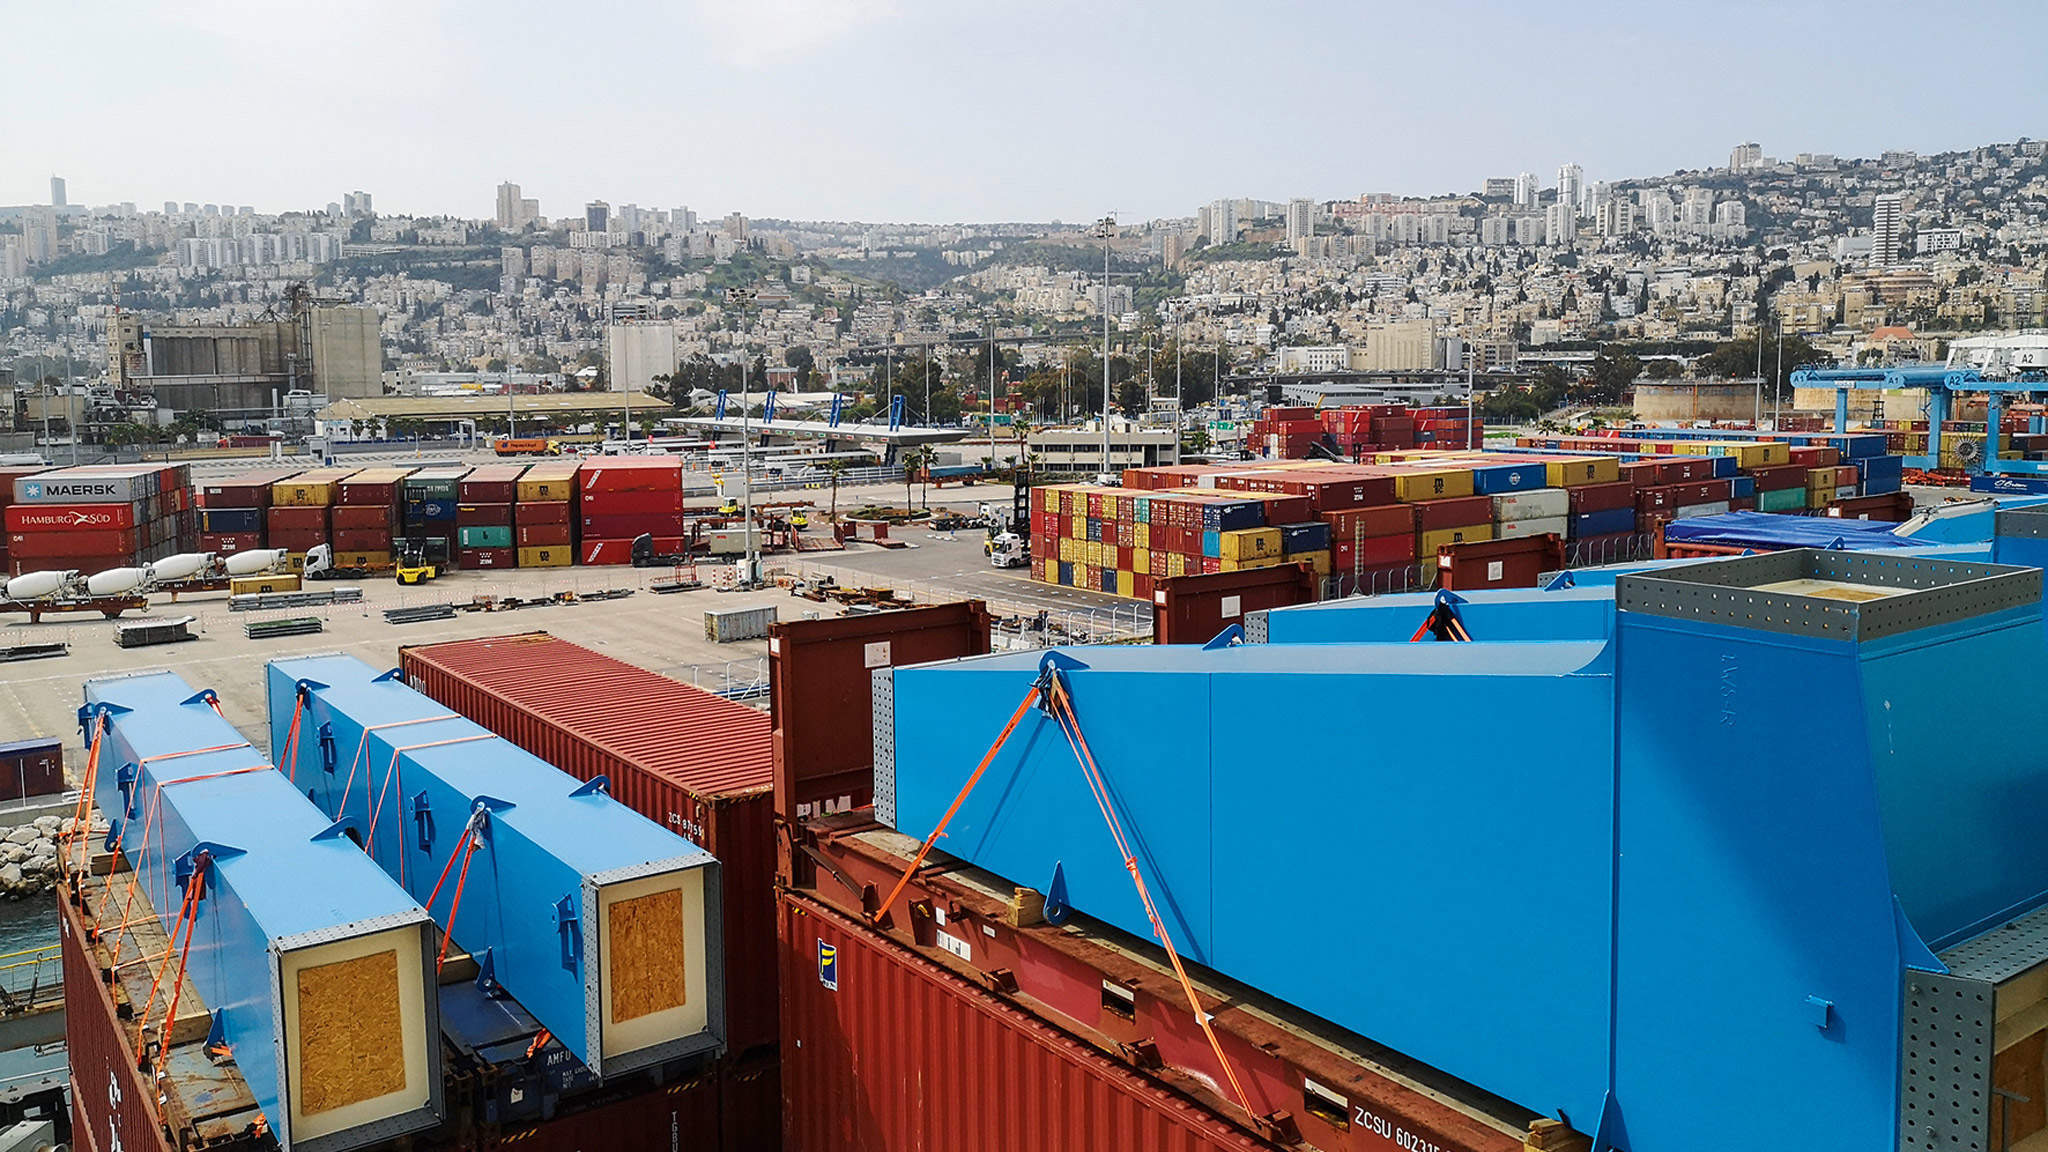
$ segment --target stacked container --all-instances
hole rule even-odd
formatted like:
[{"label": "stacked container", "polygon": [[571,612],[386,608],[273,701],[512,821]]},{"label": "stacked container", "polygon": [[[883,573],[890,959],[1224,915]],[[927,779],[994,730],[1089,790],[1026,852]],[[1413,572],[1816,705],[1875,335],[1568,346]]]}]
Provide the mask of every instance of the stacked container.
[{"label": "stacked container", "polygon": [[515,485],[514,544],[518,567],[558,567],[572,565],[576,559],[577,492],[580,463],[575,461],[548,461],[529,466]]},{"label": "stacked container", "polygon": [[196,492],[198,531],[197,546],[200,551],[224,555],[266,547],[266,515],[272,501],[272,486],[298,475],[303,470],[296,468],[269,468],[245,472],[200,486]]},{"label": "stacked container", "polygon": [[465,569],[501,569],[515,567],[517,557],[514,528],[514,509],[524,465],[498,464],[479,467],[459,482],[457,515],[458,565]]},{"label": "stacked container", "polygon": [[401,537],[394,540],[394,549],[400,552],[419,551],[428,563],[445,566],[454,562],[460,480],[470,470],[462,466],[441,466],[418,470],[402,481]]},{"label": "stacked container", "polygon": [[681,472],[681,461],[672,456],[643,456],[635,457],[607,457],[585,463],[579,473],[581,544],[580,561],[590,565],[629,564],[633,539],[644,534],[653,536],[656,553],[677,553],[683,550]]},{"label": "stacked container", "polygon": [[5,510],[8,558],[12,574],[51,569],[73,569],[88,573],[123,567],[138,567],[188,549],[197,523],[192,514],[189,465],[106,465],[62,469],[17,477],[12,484],[12,502]]},{"label": "stacked container", "polygon": [[302,556],[313,548],[330,542],[330,509],[338,497],[340,484],[356,470],[345,468],[325,468],[304,472],[274,484],[271,490],[271,502],[266,514],[266,546]]},{"label": "stacked container", "polygon": [[349,477],[338,486],[338,498],[331,515],[332,543],[337,567],[353,569],[371,569],[383,567],[390,562],[401,487],[411,469],[387,467],[364,470]]},{"label": "stacked container", "polygon": [[[46,470],[38,467],[0,468],[0,517],[4,517],[6,508],[14,503],[14,484],[16,480],[35,475]],[[12,571],[8,566],[7,533],[0,533],[0,572]],[[4,526],[4,520],[0,520],[0,526]]]}]

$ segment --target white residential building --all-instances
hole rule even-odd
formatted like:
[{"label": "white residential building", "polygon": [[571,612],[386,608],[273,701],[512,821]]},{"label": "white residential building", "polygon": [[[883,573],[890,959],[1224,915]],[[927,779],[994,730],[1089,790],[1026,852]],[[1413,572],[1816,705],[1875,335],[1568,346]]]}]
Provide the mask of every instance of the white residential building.
[{"label": "white residential building", "polygon": [[1888,267],[1898,262],[1903,228],[1903,198],[1898,194],[1879,194],[1873,202],[1872,264],[1878,267]]}]

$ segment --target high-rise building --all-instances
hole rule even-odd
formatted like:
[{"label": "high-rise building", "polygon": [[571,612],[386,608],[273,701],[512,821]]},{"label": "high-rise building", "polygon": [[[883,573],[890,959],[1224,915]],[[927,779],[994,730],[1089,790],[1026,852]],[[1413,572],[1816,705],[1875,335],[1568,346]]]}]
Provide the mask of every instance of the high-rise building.
[{"label": "high-rise building", "polygon": [[1738,228],[1746,228],[1746,208],[1739,200],[1722,201],[1715,206],[1713,217],[1715,226]]},{"label": "high-rise building", "polygon": [[1874,199],[1873,227],[1871,256],[1873,267],[1888,267],[1896,264],[1900,252],[1903,222],[1903,200],[1901,194],[1878,194]]},{"label": "high-rise building", "polygon": [[1582,167],[1575,163],[1566,163],[1559,167],[1557,175],[1557,202],[1567,205],[1576,213],[1584,193],[1584,180]]},{"label": "high-rise building", "polygon": [[1513,198],[1518,181],[1513,177],[1490,177],[1485,179],[1483,186],[1482,195],[1487,198]]},{"label": "high-rise building", "polygon": [[1546,208],[1545,243],[1552,245],[1568,245],[1576,240],[1577,211],[1574,205],[1561,198]]},{"label": "high-rise building", "polygon": [[51,207],[62,208],[68,205],[65,179],[60,176],[52,175],[50,181]]},{"label": "high-rise building", "polygon": [[1599,229],[1602,236],[1616,238],[1628,236],[1635,231],[1636,215],[1634,202],[1622,197],[1611,197],[1602,204],[1597,215]]},{"label": "high-rise building", "polygon": [[22,218],[24,258],[27,264],[32,265],[48,262],[56,259],[58,252],[58,233],[57,220],[54,208],[37,207],[29,209]]},{"label": "high-rise building", "polygon": [[594,233],[604,233],[608,231],[610,211],[609,203],[600,199],[587,203],[585,213],[585,230]]},{"label": "high-rise building", "polygon": [[522,217],[522,207],[525,202],[521,196],[521,189],[519,185],[511,182],[503,182],[498,186],[496,204],[496,223],[500,229],[509,231],[521,229],[526,222]]},{"label": "high-rise building", "polygon": [[1285,214],[1286,242],[1292,248],[1304,237],[1312,237],[1315,233],[1316,211],[1317,205],[1315,201],[1307,198],[1295,198],[1289,201]]},{"label": "high-rise building", "polygon": [[1185,249],[1185,237],[1179,230],[1165,232],[1162,242],[1162,259],[1166,269],[1173,270],[1179,269]]},{"label": "high-rise building", "polygon": [[697,230],[698,222],[697,212],[684,205],[672,210],[670,222],[672,231],[687,236]]},{"label": "high-rise building", "polygon": [[345,194],[343,205],[344,214],[351,217],[369,216],[374,214],[371,194],[363,191],[355,191]]},{"label": "high-rise building", "polygon": [[1525,207],[1534,207],[1538,202],[1540,194],[1540,183],[1534,173],[1524,171],[1515,177],[1513,198],[1515,205]]},{"label": "high-rise building", "polygon": [[1209,209],[1209,237],[1211,245],[1223,245],[1235,242],[1237,234],[1236,200],[1226,198],[1213,201]]},{"label": "high-rise building", "polygon": [[1761,167],[1763,158],[1760,145],[1753,142],[1738,144],[1731,152],[1728,167],[1731,171],[1742,172]]}]

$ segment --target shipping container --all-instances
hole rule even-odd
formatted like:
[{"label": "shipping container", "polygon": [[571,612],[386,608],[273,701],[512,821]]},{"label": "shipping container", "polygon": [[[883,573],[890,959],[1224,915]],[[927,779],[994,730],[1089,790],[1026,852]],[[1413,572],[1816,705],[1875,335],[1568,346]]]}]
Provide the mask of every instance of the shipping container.
[{"label": "shipping container", "polygon": [[703,615],[705,637],[719,644],[766,637],[769,629],[777,620],[777,610],[774,605],[705,611]]},{"label": "shipping container", "polygon": [[582,465],[580,461],[549,461],[536,464],[528,468],[516,484],[516,500],[521,503],[559,503],[573,501],[577,495],[578,479]]},{"label": "shipping container", "polygon": [[574,565],[576,557],[573,549],[566,546],[522,546],[517,549],[517,567],[524,568],[566,567]]},{"label": "shipping container", "polygon": [[282,467],[252,470],[219,480],[206,482],[196,489],[198,505],[204,507],[262,508],[270,503],[272,486],[299,474],[305,469],[294,467]]},{"label": "shipping container", "polygon": [[39,738],[0,743],[0,800],[16,799],[62,792],[66,787],[62,742],[55,738]]},{"label": "shipping container", "polygon": [[413,470],[405,467],[381,467],[361,470],[343,479],[336,487],[336,503],[347,505],[395,505],[399,499],[401,485]]},{"label": "shipping container", "polygon": [[86,467],[52,470],[19,477],[12,484],[13,504],[76,504],[127,503],[158,495],[165,490],[158,465],[110,470],[103,470]]},{"label": "shipping container", "polygon": [[270,504],[290,506],[316,506],[334,503],[340,484],[355,473],[355,468],[324,468],[299,473],[272,486]]},{"label": "shipping container", "polygon": [[768,716],[749,708],[541,632],[402,648],[400,665],[409,685],[583,781],[607,776],[614,797],[711,851],[723,864],[729,1053],[737,1059],[776,1042],[772,890],[776,851],[771,804],[773,769]]},{"label": "shipping container", "polygon": [[517,550],[510,547],[463,547],[458,549],[457,563],[460,568],[467,570],[489,570],[513,568],[517,566]]},{"label": "shipping container", "polygon": [[583,462],[578,478],[579,491],[584,494],[636,491],[676,491],[680,489],[682,462],[677,457],[665,456],[630,456],[602,457]]},{"label": "shipping container", "polygon": [[965,601],[870,615],[775,623],[769,630],[769,667],[776,811],[795,817],[865,806],[872,802],[873,742],[846,736],[869,731],[872,724],[871,674],[874,669],[923,663],[989,653],[991,618],[981,601]]},{"label": "shipping container", "polygon": [[514,522],[514,505],[510,503],[473,503],[465,501],[457,503],[457,523],[467,526],[493,525],[510,527]]},{"label": "shipping container", "polygon": [[514,505],[514,522],[518,527],[535,526],[567,526],[572,522],[571,512],[573,505],[566,500],[539,502],[524,502]]}]

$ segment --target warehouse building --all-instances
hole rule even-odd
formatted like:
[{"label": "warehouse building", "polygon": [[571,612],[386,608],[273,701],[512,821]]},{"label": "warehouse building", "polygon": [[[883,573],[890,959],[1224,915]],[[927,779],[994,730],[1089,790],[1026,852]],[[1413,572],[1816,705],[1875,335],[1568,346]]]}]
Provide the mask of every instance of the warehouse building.
[{"label": "warehouse building", "polygon": [[152,395],[164,421],[179,412],[207,411],[231,420],[236,413],[268,414],[291,392],[308,392],[334,400],[381,396],[383,359],[377,312],[369,307],[325,304],[308,307],[295,317],[216,325],[168,325],[126,312],[113,318],[108,331],[108,357],[113,384],[119,391]]}]

